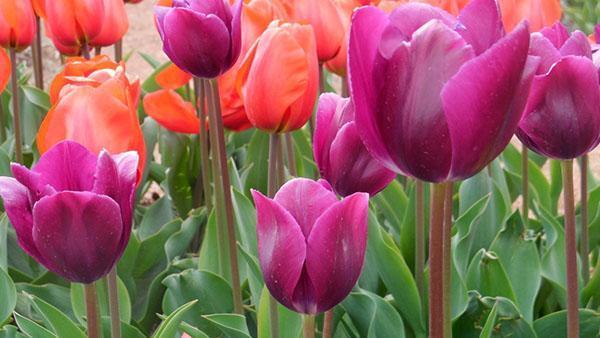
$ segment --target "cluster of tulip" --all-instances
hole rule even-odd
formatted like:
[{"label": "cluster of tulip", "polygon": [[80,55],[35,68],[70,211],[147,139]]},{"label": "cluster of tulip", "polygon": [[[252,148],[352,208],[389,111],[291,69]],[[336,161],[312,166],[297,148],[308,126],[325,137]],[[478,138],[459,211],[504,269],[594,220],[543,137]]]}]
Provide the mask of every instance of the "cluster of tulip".
[{"label": "cluster of tulip", "polygon": [[[550,1],[542,8],[516,5],[514,0],[429,1],[299,0],[239,0],[232,4],[219,0],[161,0],[155,8],[155,22],[170,63],[156,75],[157,89],[142,96],[143,111],[169,131],[198,135],[200,186],[207,209],[215,211],[220,267],[230,267],[234,311],[244,314],[224,127],[235,132],[253,128],[269,133],[268,196],[255,189],[251,192],[256,208],[258,262],[271,297],[271,310],[279,303],[305,316],[305,337],[314,336],[314,315],[325,312],[324,337],[330,328],[333,308],[349,295],[361,275],[367,247],[369,200],[401,175],[411,177],[422,188],[423,182],[432,183],[429,232],[429,336],[451,337],[450,282],[453,261],[451,247],[454,183],[474,176],[498,157],[516,135],[523,145],[541,155],[562,161],[564,174],[568,337],[579,337],[579,309],[577,254],[573,192],[573,159],[586,155],[600,143],[600,51],[582,31],[569,32],[559,21],[560,1]],[[12,55],[12,66],[4,50],[0,50],[0,90],[4,89],[12,72],[16,162],[11,168],[14,178],[0,177],[0,195],[23,250],[53,273],[88,286],[110,273],[125,250],[131,233],[135,190],[145,171],[147,150],[137,114],[141,93],[139,81],[128,78],[123,61],[115,62],[105,55],[89,57],[89,48],[117,44],[129,28],[123,0],[84,1],[70,0],[50,1],[0,0],[0,42]],[[22,164],[18,100],[14,53],[32,44],[36,30],[36,15],[44,20],[46,32],[61,54],[82,56],[69,58],[50,86],[50,108],[39,127],[36,142],[41,158],[30,170]],[[311,130],[314,159],[322,179],[295,178],[286,181],[282,145],[288,145],[288,174],[295,176],[292,132],[303,128]],[[341,94],[327,93],[326,72],[341,76]],[[422,298],[424,261],[414,265]],[[276,310],[271,312],[271,336],[276,338],[279,323]],[[523,178],[524,219],[528,221],[527,181]],[[424,251],[426,239],[417,237],[418,246]],[[88,312],[88,325],[93,329],[93,312]],[[183,93],[193,80],[194,93]]]}]

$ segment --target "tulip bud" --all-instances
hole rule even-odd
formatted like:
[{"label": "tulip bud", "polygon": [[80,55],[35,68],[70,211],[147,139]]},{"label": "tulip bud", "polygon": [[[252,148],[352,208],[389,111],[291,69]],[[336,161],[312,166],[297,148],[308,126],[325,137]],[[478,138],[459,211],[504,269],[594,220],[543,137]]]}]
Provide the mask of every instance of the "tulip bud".
[{"label": "tulip bud", "polygon": [[389,169],[426,181],[435,182],[465,179],[477,173],[493,160],[507,145],[517,128],[537,63],[534,59],[528,59],[529,35],[526,24],[521,25],[511,33],[505,36],[495,0],[472,0],[457,18],[438,8],[418,3],[411,3],[398,7],[389,15],[375,7],[362,7],[353,14],[349,47],[349,79],[355,110],[355,118],[361,138],[371,154]]},{"label": "tulip bud", "polygon": [[156,6],[155,10],[157,25],[163,44],[163,50],[175,65],[198,77],[209,78],[214,78],[228,70],[235,62],[240,54],[241,36],[240,26],[241,8],[242,1],[240,0],[231,8],[222,0],[173,0],[173,7]]},{"label": "tulip bud", "polygon": [[308,120],[312,114],[318,88],[319,73],[315,39],[311,26],[292,23],[281,23],[275,20],[260,37],[253,47],[248,53],[238,75],[238,84],[240,85],[247,116],[251,123],[257,128],[272,132],[287,132],[301,128]]},{"label": "tulip bud", "polygon": [[277,193],[273,199],[268,198],[257,191],[251,190],[257,210],[257,232],[259,261],[266,285],[273,297],[288,308],[301,313],[314,314],[329,310],[343,300],[350,292],[360,276],[365,254],[367,233],[368,193],[356,193],[339,201],[334,193],[323,184],[307,179],[299,178],[287,182]]},{"label": "tulip bud", "polygon": [[46,19],[54,37],[59,44],[63,46],[80,46],[90,41],[98,35],[102,29],[104,17],[104,5],[103,1],[95,0],[54,0],[45,2],[46,15]]},{"label": "tulip bud", "polygon": [[8,55],[5,49],[1,48],[0,49],[0,93],[2,93],[6,87],[7,84],[9,80],[11,72],[11,63]]},{"label": "tulip bud", "polygon": [[104,17],[102,21],[102,27],[98,35],[91,39],[89,43],[92,46],[99,46],[103,47],[112,45],[122,39],[129,27],[129,23],[123,0],[103,0],[104,8]]},{"label": "tulip bud", "polygon": [[36,31],[36,25],[35,14],[30,0],[0,0],[0,46],[7,48],[15,48],[18,52],[29,46],[33,41]]},{"label": "tulip bud", "polygon": [[125,73],[124,63],[117,64],[104,55],[88,60],[81,58],[72,58],[68,60],[63,71],[56,76],[51,85],[51,100],[53,105],[42,122],[36,139],[37,147],[42,154],[49,150],[52,146],[66,139],[78,142],[96,154],[103,149],[115,153],[133,150],[137,151],[140,158],[138,173],[139,179],[144,168],[146,151],[143,135],[137,117],[137,108],[140,92],[139,80],[131,83]]},{"label": "tulip bud", "polygon": [[327,93],[320,96],[317,111],[313,145],[314,157],[322,177],[330,183],[335,191],[342,196],[346,196],[356,192],[365,192],[373,196],[386,187],[395,177],[395,173],[385,168],[370,155],[360,139],[354,117],[354,106],[350,99],[342,98],[335,94]]},{"label": "tulip bud", "polygon": [[97,157],[80,144],[64,140],[45,153],[31,170],[19,164],[10,164],[14,178],[0,177],[0,195],[9,218],[15,229],[20,246],[37,261],[51,271],[73,282],[92,283],[107,274],[112,268],[125,250],[131,232],[132,214],[136,183],[137,154],[133,152],[111,155],[104,150]]},{"label": "tulip bud", "polygon": [[540,154],[557,159],[572,159],[587,153],[597,146],[600,141],[600,90],[598,68],[592,61],[591,47],[585,34],[579,31],[570,34],[561,23],[557,23],[551,28],[545,28],[539,33],[532,34],[530,53],[540,58],[541,61],[532,84],[525,111],[517,132],[519,139],[529,148]]}]

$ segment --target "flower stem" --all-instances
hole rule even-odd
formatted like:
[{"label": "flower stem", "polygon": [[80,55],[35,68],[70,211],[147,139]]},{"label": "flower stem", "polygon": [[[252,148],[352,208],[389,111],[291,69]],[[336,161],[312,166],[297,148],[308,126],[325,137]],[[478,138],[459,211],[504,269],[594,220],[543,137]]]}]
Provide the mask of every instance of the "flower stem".
[{"label": "flower stem", "polygon": [[444,329],[445,337],[452,337],[451,296],[452,257],[451,242],[452,222],[453,200],[453,182],[448,182],[446,186],[444,208],[444,221],[443,240],[444,272],[443,276],[444,280],[444,295],[443,293],[444,301]]},{"label": "flower stem", "polygon": [[589,256],[588,215],[588,178],[589,158],[587,154],[584,154],[581,159],[581,228],[580,235],[581,233],[580,244],[580,255],[582,263],[582,269],[583,285],[587,285],[589,278]]},{"label": "flower stem", "polygon": [[567,338],[573,338],[579,337],[579,301],[577,263],[576,233],[575,226],[574,197],[573,170],[573,160],[562,160],[563,170],[564,218],[566,267],[567,281],[566,287],[567,291]]},{"label": "flower stem", "polygon": [[228,167],[223,122],[221,112],[220,101],[217,80],[211,80],[214,110],[212,109],[213,117],[217,128],[212,130],[216,133],[218,145],[218,159],[220,166],[221,176],[221,180],[226,219],[226,232],[229,252],[231,273],[232,287],[233,292],[234,308],[235,313],[243,314],[243,304],[240,284],[238,262],[236,237],[233,213],[233,205],[231,193],[231,186]]},{"label": "flower stem", "polygon": [[41,39],[41,31],[40,18],[36,15],[36,28],[37,26],[36,32],[35,39],[32,45],[32,56],[33,60],[32,65],[33,63],[34,72],[35,84],[37,88],[42,90],[44,89],[43,72],[42,58]]},{"label": "flower stem", "polygon": [[83,57],[88,60],[90,59],[90,52],[88,43],[87,42],[83,44],[81,48],[81,52]]},{"label": "flower stem", "polygon": [[15,158],[17,163],[22,163],[22,148],[21,125],[21,120],[19,104],[19,89],[17,75],[17,65],[16,52],[15,48],[10,48],[11,71],[11,84],[13,93],[12,97],[13,111],[13,129],[15,141]]},{"label": "flower stem", "polygon": [[121,338],[121,326],[119,306],[118,291],[117,273],[117,269],[116,264],[107,276],[108,287],[109,297],[109,304],[111,324],[111,338]]},{"label": "flower stem", "polygon": [[526,228],[528,226],[529,214],[529,207],[528,202],[529,204],[528,193],[529,187],[528,180],[529,182],[528,173],[528,149],[523,143],[522,148],[521,157],[522,163],[522,212],[523,222]]},{"label": "flower stem", "polygon": [[3,143],[6,139],[6,133],[5,120],[6,122],[5,113],[4,111],[2,99],[0,97],[0,143]]},{"label": "flower stem", "polygon": [[[279,186],[277,171],[279,159],[278,157],[280,153],[279,148],[281,144],[280,139],[280,135],[276,133],[271,133],[269,137],[269,150],[268,171],[267,175],[268,179],[268,195],[273,198]],[[279,338],[278,302],[269,294],[270,329],[271,335],[272,338]]]},{"label": "flower stem", "polygon": [[425,305],[426,299],[425,300],[424,277],[425,255],[425,238],[424,215],[424,182],[417,179],[415,183],[416,212],[415,235],[415,251],[414,274],[417,287],[423,310],[425,309]]},{"label": "flower stem", "polygon": [[120,62],[123,58],[123,43],[122,39],[119,39],[114,45],[114,57],[116,62]]},{"label": "flower stem", "polygon": [[94,49],[94,56],[99,56],[102,52],[102,47],[100,46],[95,46]]},{"label": "flower stem", "polygon": [[200,122],[199,127],[199,144],[201,161],[200,165],[202,185],[204,196],[204,202],[209,213],[212,208],[212,197],[211,193],[210,170],[209,144],[206,126],[206,109],[205,105],[206,97],[206,89],[203,85],[203,81],[198,78],[194,78],[193,82],[194,84],[195,99],[198,116]]},{"label": "flower stem", "polygon": [[303,338],[314,338],[315,336],[315,316],[313,315],[303,315]]},{"label": "flower stem", "polygon": [[445,281],[444,276],[444,211],[446,183],[435,183],[433,187],[430,222],[429,259],[430,280],[429,285],[429,337],[444,338],[445,334],[444,312],[445,306],[444,304],[445,298],[444,294],[446,289],[444,285]]},{"label": "flower stem", "polygon": [[284,139],[286,147],[286,152],[288,163],[288,169],[291,176],[296,177],[297,175],[297,170],[295,154],[294,147],[294,141],[292,137],[291,133],[287,133],[284,135]]},{"label": "flower stem", "polygon": [[333,322],[334,314],[333,309],[329,309],[331,310],[326,311],[324,315],[323,326],[323,331],[322,338],[331,338],[333,333]]},{"label": "flower stem", "polygon": [[341,79],[342,83],[341,84],[341,96],[344,97],[349,97],[349,91],[348,80],[347,76],[343,76]]},{"label": "flower stem", "polygon": [[100,325],[100,315],[98,305],[97,293],[95,284],[91,283],[92,284],[85,284],[84,287],[85,291],[86,311],[86,316],[88,336],[90,338],[98,338],[101,336]]}]

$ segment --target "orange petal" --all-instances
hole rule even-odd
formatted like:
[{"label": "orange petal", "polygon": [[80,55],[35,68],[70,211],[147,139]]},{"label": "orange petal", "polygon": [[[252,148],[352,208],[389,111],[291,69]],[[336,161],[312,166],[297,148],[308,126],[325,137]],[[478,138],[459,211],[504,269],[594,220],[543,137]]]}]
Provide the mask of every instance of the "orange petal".
[{"label": "orange petal", "polygon": [[182,97],[173,90],[166,89],[162,89],[144,96],[143,100],[143,104],[145,112],[162,126],[172,131],[181,133],[196,134],[199,132],[199,119],[195,114],[195,110],[193,106],[190,102],[184,101]]},{"label": "orange petal", "polygon": [[90,40],[90,45],[95,46],[109,46],[114,44],[120,40],[126,33],[129,27],[129,23],[123,0],[103,0],[104,6],[104,16],[100,33]]},{"label": "orange petal", "polygon": [[182,70],[174,64],[171,63],[170,65],[166,67],[160,72],[156,75],[155,80],[160,87],[167,89],[177,89],[183,86],[188,83],[193,78],[190,74]]},{"label": "orange petal", "polygon": [[517,24],[523,20],[529,20],[530,31],[538,31],[544,27],[549,26],[560,20],[562,13],[560,2],[560,0],[498,0],[501,9],[503,22],[506,30],[511,31]]},{"label": "orange petal", "polygon": [[32,43],[36,32],[36,26],[35,15],[30,0],[22,0],[18,1],[12,0],[0,0],[0,45],[5,48],[13,47],[19,51],[24,49]]},{"label": "orange petal", "polygon": [[0,48],[0,93],[4,90],[8,82],[10,76],[11,70],[11,63],[8,55],[4,48]]}]

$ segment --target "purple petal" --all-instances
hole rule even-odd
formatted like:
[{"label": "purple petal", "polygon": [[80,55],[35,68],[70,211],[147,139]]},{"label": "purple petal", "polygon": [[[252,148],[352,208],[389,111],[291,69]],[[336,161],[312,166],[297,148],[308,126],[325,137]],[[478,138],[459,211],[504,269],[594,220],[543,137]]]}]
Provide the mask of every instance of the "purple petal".
[{"label": "purple petal", "polygon": [[328,208],[332,205],[338,202],[336,195],[331,191],[327,189],[317,182],[304,178],[297,178],[291,180],[284,184],[276,194],[273,200],[276,202],[291,214],[300,227],[305,237],[308,237],[312,229],[317,218]]},{"label": "purple petal", "polygon": [[457,20],[449,13],[437,7],[426,4],[415,2],[411,2],[398,7],[389,15],[390,26],[391,25],[399,29],[407,40],[422,26],[432,20],[436,20],[440,21],[449,27],[453,27]]},{"label": "purple petal", "polygon": [[351,122],[345,124],[337,134],[327,155],[331,164],[330,169],[321,175],[328,180],[333,186],[336,192],[343,196],[347,196],[357,192],[365,192],[373,196],[383,189],[396,177],[395,173],[389,170],[384,167],[368,153],[359,136],[355,122]]},{"label": "purple petal", "polygon": [[530,55],[534,55],[540,57],[540,64],[536,74],[543,74],[547,73],[554,63],[556,63],[561,57],[559,50],[544,36],[537,32],[532,34],[531,33],[530,45],[530,49],[529,51]]},{"label": "purple petal", "polygon": [[580,156],[592,150],[598,143],[598,135],[600,135],[600,89],[597,69],[588,58],[576,56],[567,56],[554,65],[547,75],[538,76],[534,79],[524,116],[520,124],[517,134],[520,140],[533,150],[546,156],[559,159],[572,159]]},{"label": "purple petal", "polygon": [[16,232],[19,244],[23,249],[26,252],[31,256],[42,263],[46,262],[38,251],[34,243],[32,234],[33,222],[32,208],[29,197],[29,190],[23,185],[13,178],[7,177],[0,177],[0,192],[7,215]]},{"label": "purple petal", "polygon": [[257,191],[251,190],[256,207],[257,219],[257,233],[259,260],[265,282],[271,294],[281,303],[289,308],[294,309],[292,300],[294,291],[298,284],[304,265],[306,254],[306,241],[299,226],[290,213],[275,201],[268,198]]},{"label": "purple petal", "polygon": [[31,202],[33,204],[43,197],[56,193],[56,190],[43,181],[41,174],[34,172],[30,170],[26,167],[20,164],[16,163],[11,163],[11,170],[16,180],[23,185],[28,188],[30,196]]},{"label": "purple petal", "polygon": [[235,64],[240,55],[241,49],[241,22],[242,10],[243,6],[242,0],[238,0],[232,7],[233,17],[231,22],[230,37],[231,44],[230,53],[228,60],[229,60],[223,70],[225,71]]},{"label": "purple petal", "polygon": [[342,301],[352,289],[360,275],[364,259],[366,247],[367,229],[368,193],[356,193],[331,207],[318,219],[308,239],[308,243],[306,259],[306,267],[316,293],[317,313],[326,311]]},{"label": "purple petal", "polygon": [[195,12],[206,15],[213,14],[220,18],[230,31],[231,27],[232,15],[229,5],[222,0],[189,0],[189,8]]},{"label": "purple petal", "polygon": [[579,31],[574,31],[570,37],[563,45],[560,49],[561,56],[573,55],[586,57],[592,60],[592,55],[591,46],[589,42],[588,38],[583,32]]},{"label": "purple petal", "polygon": [[544,27],[540,32],[543,36],[547,38],[557,49],[560,49],[563,45],[569,38],[569,33],[566,27],[560,22],[556,22],[553,26],[549,27]]},{"label": "purple petal", "polygon": [[88,192],[80,192],[64,191],[42,199],[34,206],[33,213],[34,224],[33,229],[33,240],[40,253],[46,261],[44,265],[50,270],[73,282],[89,283],[94,282],[108,273],[122,253],[118,248],[122,232],[122,225],[119,205],[109,197]]},{"label": "purple petal", "polygon": [[459,24],[457,30],[466,41],[473,47],[476,54],[478,55],[482,53],[503,37],[505,33],[498,6],[495,0],[473,0],[462,10],[458,18]]},{"label": "purple petal", "polygon": [[54,146],[41,156],[40,160],[33,166],[32,171],[41,175],[43,183],[48,184],[58,191],[70,190],[71,191],[91,191],[94,182],[93,177],[95,170],[97,160],[96,156],[83,146],[78,143],[71,141],[62,141]]},{"label": "purple petal", "polygon": [[523,79],[523,72],[528,57],[529,39],[527,24],[521,24],[510,34],[487,51],[469,62],[450,80],[442,92],[442,98],[452,142],[452,166],[450,179],[465,179],[475,174],[495,158],[506,146],[514,134],[521,118],[530,82],[538,63],[531,63]]},{"label": "purple petal", "polygon": [[[412,176],[426,181],[437,182],[445,179],[449,173],[451,158],[451,144],[440,93],[444,85],[460,68],[463,64],[475,56],[472,47],[466,44],[460,35],[439,21],[433,20],[426,24],[414,33],[410,44],[402,43],[389,61],[380,56],[376,59],[373,77],[375,78],[375,92],[379,95],[376,108],[371,117],[377,125],[377,129],[384,141],[382,146],[387,148],[390,157],[401,171]],[[360,117],[358,108],[356,122],[359,127],[359,133],[364,132],[365,119]],[[387,168],[397,171],[387,165],[385,161],[381,161]],[[377,154],[372,152],[377,159],[382,160]]]},{"label": "purple petal", "polygon": [[372,155],[381,161],[389,168],[397,172],[401,172],[391,158],[379,131],[377,122],[373,115],[375,108],[377,96],[373,75],[373,65],[378,52],[380,39],[388,20],[386,14],[379,9],[370,6],[360,8],[354,12],[351,25],[348,55],[349,80],[352,98],[356,108],[355,115],[356,121],[361,127],[359,131],[363,142]]},{"label": "purple petal", "polygon": [[186,8],[176,8],[170,10],[165,16],[163,21],[164,43],[163,49],[172,61],[180,68],[196,76],[206,78],[214,78],[221,73],[230,49],[230,40],[229,31],[221,19],[214,15],[203,15]]}]

